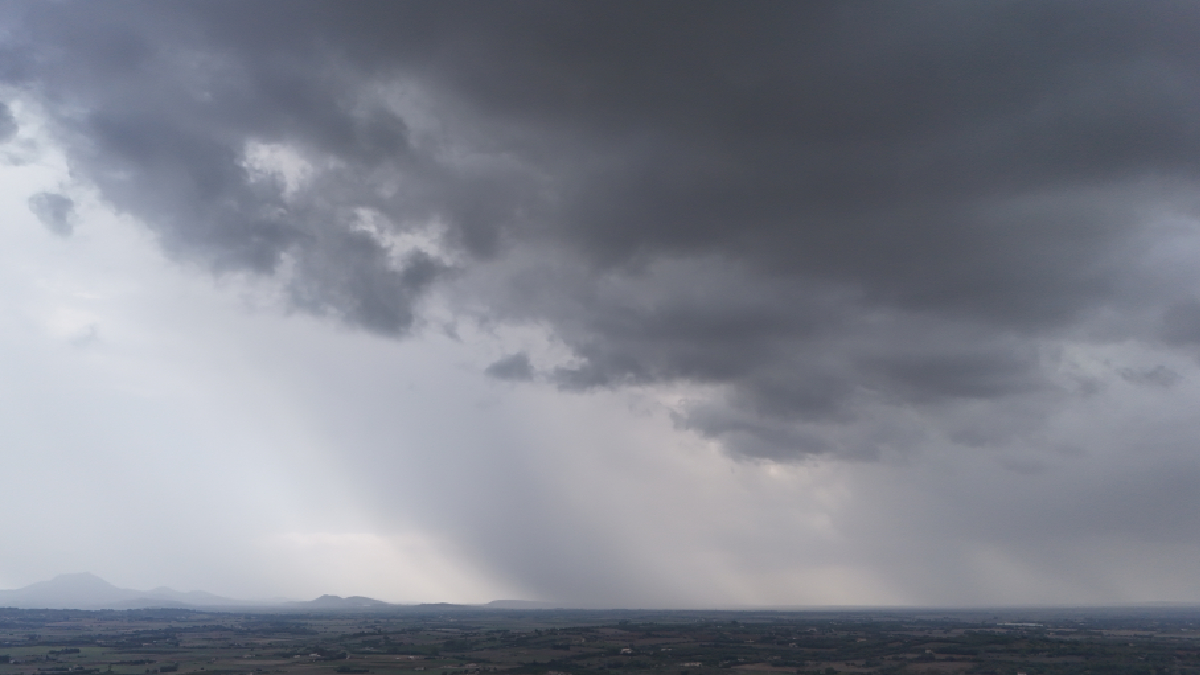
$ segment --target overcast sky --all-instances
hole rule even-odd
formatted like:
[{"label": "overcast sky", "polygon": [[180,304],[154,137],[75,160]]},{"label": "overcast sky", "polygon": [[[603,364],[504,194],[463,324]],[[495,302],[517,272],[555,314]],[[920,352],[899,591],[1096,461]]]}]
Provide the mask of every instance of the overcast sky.
[{"label": "overcast sky", "polygon": [[547,600],[576,606],[687,607],[750,605],[1200,602],[1200,7],[1192,2],[321,2],[4,2],[0,12],[0,587],[14,588],[64,572],[90,571],[124,587],[198,589],[235,597],[363,595],[394,601]]}]

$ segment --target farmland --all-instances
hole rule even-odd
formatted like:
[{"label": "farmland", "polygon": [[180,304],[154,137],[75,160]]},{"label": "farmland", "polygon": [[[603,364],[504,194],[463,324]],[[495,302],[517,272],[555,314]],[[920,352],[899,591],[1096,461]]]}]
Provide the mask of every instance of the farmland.
[{"label": "farmland", "polygon": [[464,607],[430,605],[360,613],[230,613],[183,610],[0,610],[0,675],[147,675],[163,673],[186,675],[471,675],[493,673],[520,675],[612,675],[616,673],[670,675],[732,675],[758,673],[971,673],[1065,675],[1080,673],[1127,673],[1200,674],[1200,613],[1194,611],[1128,612],[1114,611],[1002,614],[991,612],[859,612],[482,610]]}]

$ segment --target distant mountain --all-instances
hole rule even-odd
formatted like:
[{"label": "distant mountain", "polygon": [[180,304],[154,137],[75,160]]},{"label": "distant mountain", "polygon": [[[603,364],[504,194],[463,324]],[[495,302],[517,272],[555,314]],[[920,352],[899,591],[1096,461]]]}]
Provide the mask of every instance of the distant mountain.
[{"label": "distant mountain", "polygon": [[527,610],[559,608],[555,603],[515,600],[497,600],[484,605],[462,605],[442,603],[395,604],[363,596],[342,597],[334,595],[323,595],[310,601],[290,601],[279,599],[252,601],[236,600],[197,590],[182,592],[164,586],[144,591],[117,587],[93,574],[84,572],[59,575],[50,580],[37,582],[18,589],[0,590],[0,607],[35,609],[141,609],[153,608],[266,610],[287,612],[389,610],[408,612],[437,612],[480,609]]},{"label": "distant mountain", "polygon": [[290,607],[309,608],[319,610],[362,609],[377,609],[392,606],[390,603],[362,596],[341,597],[334,595],[324,595],[311,601],[301,601],[285,603]]},{"label": "distant mountain", "polygon": [[234,600],[203,591],[195,590],[185,592],[177,591],[168,587],[161,586],[146,592],[146,595],[153,598],[160,598],[195,605],[226,605],[239,602]]},{"label": "distant mountain", "polygon": [[38,582],[18,589],[0,590],[0,606],[22,608],[75,609],[125,609],[163,607],[194,607],[233,606],[241,604],[237,601],[201,591],[180,592],[166,587],[160,587],[147,591],[120,588],[90,573],[61,574],[51,580]]}]

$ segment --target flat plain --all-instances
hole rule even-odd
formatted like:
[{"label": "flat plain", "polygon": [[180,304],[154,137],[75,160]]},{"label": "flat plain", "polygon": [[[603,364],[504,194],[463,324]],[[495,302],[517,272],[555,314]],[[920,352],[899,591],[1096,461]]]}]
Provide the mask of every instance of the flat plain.
[{"label": "flat plain", "polygon": [[174,609],[116,611],[0,609],[0,675],[145,675],[174,672],[183,675],[471,675],[496,672],[517,675],[612,675],[616,673],[670,675],[734,675],[738,673],[966,673],[1062,675],[1097,673],[1200,674],[1200,609],[973,611],[671,611],[491,610],[454,606],[425,605],[370,612],[290,613],[215,612]]}]

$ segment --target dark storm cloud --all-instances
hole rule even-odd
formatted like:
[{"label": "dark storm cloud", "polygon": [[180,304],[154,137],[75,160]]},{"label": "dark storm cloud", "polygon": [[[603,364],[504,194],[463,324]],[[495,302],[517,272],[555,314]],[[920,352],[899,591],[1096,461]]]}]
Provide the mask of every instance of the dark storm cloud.
[{"label": "dark storm cloud", "polygon": [[[867,404],[933,406],[956,401],[1001,401],[1050,388],[1039,342],[1077,330],[1090,311],[1169,300],[1133,296],[1144,265],[1133,252],[1155,212],[1193,212],[1189,199],[1200,165],[1200,12],[1190,3],[1075,2],[935,3],[904,5],[841,3],[378,3],[27,5],[10,79],[41,97],[77,169],[119,207],[142,217],[172,253],[226,269],[289,271],[297,304],[385,333],[405,332],[416,322],[419,299],[438,280],[461,279],[486,262],[496,283],[469,286],[494,318],[548,325],[578,356],[549,375],[566,390],[686,381],[725,388],[725,394],[680,416],[681,421],[750,455],[776,458],[845,450],[805,425],[853,423]],[[301,189],[263,178],[244,162],[247,142],[295,148],[317,168]],[[431,220],[445,225],[453,265],[423,250],[395,251],[387,239]],[[1187,308],[1166,311],[1164,339],[1176,345],[1194,342]],[[381,214],[382,232],[362,229],[362,210]],[[408,109],[388,97],[389,90],[424,102]]]},{"label": "dark storm cloud", "polygon": [[58,236],[67,237],[73,233],[75,216],[74,209],[74,201],[68,197],[60,194],[42,192],[29,197],[28,204],[30,209],[47,229]]}]

